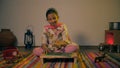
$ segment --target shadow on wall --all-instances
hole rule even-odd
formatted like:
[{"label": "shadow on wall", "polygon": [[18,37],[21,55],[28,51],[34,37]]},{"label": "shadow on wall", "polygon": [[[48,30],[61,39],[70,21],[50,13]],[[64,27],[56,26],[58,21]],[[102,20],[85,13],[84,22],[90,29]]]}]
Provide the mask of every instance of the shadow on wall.
[{"label": "shadow on wall", "polygon": [[76,35],[76,43],[78,43],[80,45],[85,45],[89,42],[88,41],[85,35],[83,34],[80,34]]}]

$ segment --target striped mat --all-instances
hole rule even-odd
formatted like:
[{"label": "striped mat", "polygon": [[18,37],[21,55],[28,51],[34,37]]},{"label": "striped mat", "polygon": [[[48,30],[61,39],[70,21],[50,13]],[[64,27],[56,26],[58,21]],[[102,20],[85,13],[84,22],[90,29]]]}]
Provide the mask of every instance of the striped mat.
[{"label": "striped mat", "polygon": [[41,59],[37,57],[32,54],[31,55],[24,59],[13,67],[14,68],[86,68],[85,64],[80,60],[82,58],[79,56],[80,59],[78,60],[80,61],[75,63],[71,62],[47,62],[43,64],[42,65],[42,60]]},{"label": "striped mat", "polygon": [[113,61],[114,60],[110,58],[110,55],[109,57],[108,55],[104,62],[99,62],[95,63],[94,61],[95,57],[100,56],[100,53],[98,52],[91,52],[84,50],[85,51],[81,51],[80,53],[82,57],[82,59],[84,62],[87,68],[120,68],[120,64],[119,66],[120,63],[117,63]]},{"label": "striped mat", "polygon": [[91,52],[84,50],[85,51],[81,51],[80,53],[78,62],[75,63],[71,62],[47,62],[43,64],[42,65],[42,60],[41,59],[37,57],[32,54],[28,56],[28,57],[24,59],[13,67],[14,68],[120,68],[120,67],[119,63],[114,62],[114,60],[109,57],[111,56],[108,56],[108,60],[107,58],[105,62],[99,62],[95,63],[94,61],[95,57],[100,55],[100,53],[96,52]]}]

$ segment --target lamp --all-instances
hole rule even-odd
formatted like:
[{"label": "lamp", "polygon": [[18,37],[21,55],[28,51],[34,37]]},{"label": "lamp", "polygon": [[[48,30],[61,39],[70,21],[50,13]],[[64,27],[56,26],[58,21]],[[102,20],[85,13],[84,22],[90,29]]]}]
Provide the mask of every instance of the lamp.
[{"label": "lamp", "polygon": [[24,36],[24,40],[25,48],[27,49],[32,48],[33,42],[33,34],[31,30],[29,29],[27,29],[27,31]]}]

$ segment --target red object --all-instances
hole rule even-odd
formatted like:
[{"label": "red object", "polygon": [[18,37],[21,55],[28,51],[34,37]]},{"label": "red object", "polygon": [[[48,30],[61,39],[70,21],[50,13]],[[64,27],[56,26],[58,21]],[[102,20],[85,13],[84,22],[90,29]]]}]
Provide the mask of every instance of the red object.
[{"label": "red object", "polygon": [[106,44],[108,44],[113,45],[114,43],[114,36],[112,32],[107,32],[105,39],[107,40],[105,40]]},{"label": "red object", "polygon": [[105,44],[112,45],[120,45],[120,30],[105,30]]},{"label": "red object", "polygon": [[18,55],[19,52],[17,48],[9,48],[11,49],[7,48],[9,49],[3,50],[2,54],[3,52],[3,58],[6,60],[10,60],[14,58]]}]

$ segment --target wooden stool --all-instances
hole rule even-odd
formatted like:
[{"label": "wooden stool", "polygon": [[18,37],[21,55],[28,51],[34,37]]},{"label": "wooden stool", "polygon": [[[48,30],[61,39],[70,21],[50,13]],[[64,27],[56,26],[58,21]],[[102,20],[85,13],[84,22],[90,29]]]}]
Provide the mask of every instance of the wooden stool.
[{"label": "wooden stool", "polygon": [[55,53],[51,53],[49,54],[42,54],[40,57],[42,61],[42,64],[44,64],[44,59],[52,59],[50,60],[55,59],[67,59],[65,60],[69,59],[73,59],[73,62],[76,63],[77,61],[77,57],[72,55],[74,54],[73,53],[69,54],[63,53],[59,54]]}]

